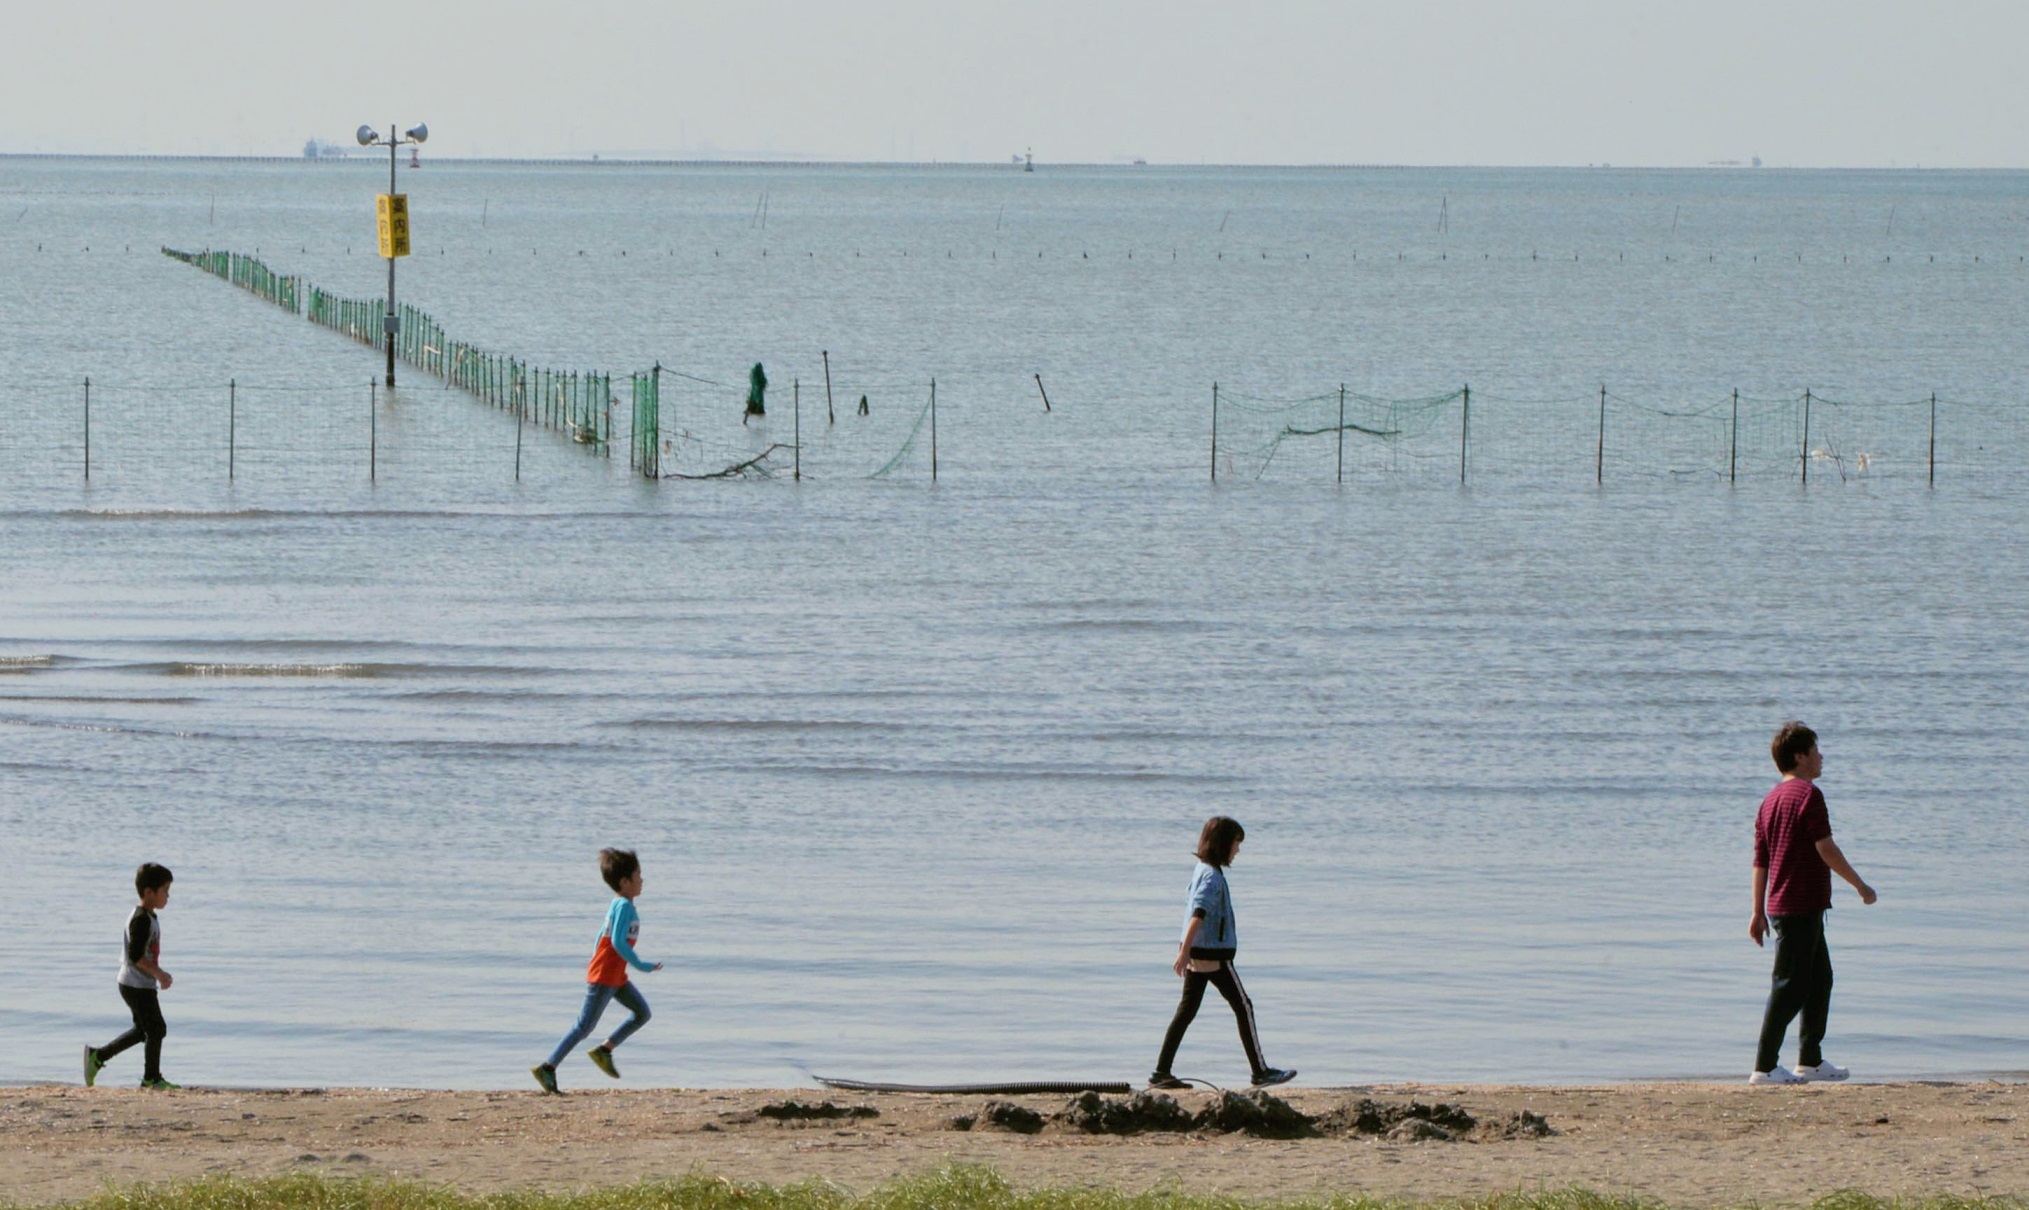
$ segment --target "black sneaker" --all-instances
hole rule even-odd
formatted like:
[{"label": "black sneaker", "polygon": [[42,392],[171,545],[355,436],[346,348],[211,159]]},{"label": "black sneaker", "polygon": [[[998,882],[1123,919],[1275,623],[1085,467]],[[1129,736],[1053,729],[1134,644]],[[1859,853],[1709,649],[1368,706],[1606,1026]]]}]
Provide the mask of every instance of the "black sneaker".
[{"label": "black sneaker", "polygon": [[532,1073],[541,1087],[544,1093],[554,1095],[560,1093],[556,1080],[555,1068],[546,1063],[537,1065],[531,1069]]},{"label": "black sneaker", "polygon": [[1254,1074],[1251,1083],[1254,1088],[1263,1088],[1282,1084],[1294,1079],[1298,1073],[1292,1069],[1268,1068]]},{"label": "black sneaker", "polygon": [[1168,1072],[1155,1072],[1148,1078],[1147,1087],[1153,1090],[1175,1090],[1186,1089],[1190,1086],[1187,1082],[1176,1077]]}]

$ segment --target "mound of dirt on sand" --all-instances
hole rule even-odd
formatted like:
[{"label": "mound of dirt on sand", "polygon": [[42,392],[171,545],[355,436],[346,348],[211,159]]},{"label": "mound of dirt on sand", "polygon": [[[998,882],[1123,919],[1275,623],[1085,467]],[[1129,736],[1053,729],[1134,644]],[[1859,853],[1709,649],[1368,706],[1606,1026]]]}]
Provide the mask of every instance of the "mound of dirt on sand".
[{"label": "mound of dirt on sand", "polygon": [[1283,1100],[1261,1090],[1246,1093],[1223,1092],[1194,1115],[1167,1095],[1139,1092],[1123,1099],[1112,1099],[1090,1091],[1073,1098],[1051,1121],[1090,1134],[1128,1135],[1152,1132],[1182,1132],[1200,1130],[1273,1138],[1315,1137],[1318,1133],[1310,1117]]},{"label": "mound of dirt on sand", "polygon": [[1503,1139],[1543,1138],[1556,1135],[1560,1132],[1550,1126],[1544,1115],[1526,1110],[1522,1110],[1510,1114],[1501,1121],[1487,1121],[1482,1124],[1482,1132]]},{"label": "mound of dirt on sand", "polygon": [[1070,1128],[1093,1134],[1127,1135],[1158,1131],[1180,1132],[1194,1129],[1197,1119],[1168,1095],[1137,1092],[1124,1099],[1111,1099],[1089,1090],[1073,1098],[1052,1120]]},{"label": "mound of dirt on sand", "polygon": [[780,1121],[801,1120],[867,1119],[879,1117],[879,1110],[867,1105],[841,1106],[827,1100],[819,1103],[808,1103],[791,1099],[767,1104],[753,1111],[756,1116]]},{"label": "mound of dirt on sand", "polygon": [[[1405,1104],[1393,1104],[1362,1098],[1357,1101],[1349,1101],[1316,1117],[1314,1123],[1322,1133],[1334,1135],[1383,1135],[1414,1140],[1454,1140],[1474,1130],[1478,1121],[1462,1107],[1444,1103],[1433,1105],[1413,1100]],[[1399,1129],[1412,1122],[1421,1123],[1435,1130]]]},{"label": "mound of dirt on sand", "polygon": [[951,1128],[957,1130],[1003,1130],[1021,1134],[1035,1134],[1043,1130],[1046,1120],[1039,1112],[1009,1101],[989,1101],[975,1114],[960,1115],[949,1120]]},{"label": "mound of dirt on sand", "polygon": [[1263,1090],[1254,1090],[1247,1093],[1223,1092],[1196,1115],[1197,1127],[1228,1133],[1244,1133],[1254,1137],[1285,1139],[1315,1137],[1320,1133],[1311,1117],[1283,1100]]}]

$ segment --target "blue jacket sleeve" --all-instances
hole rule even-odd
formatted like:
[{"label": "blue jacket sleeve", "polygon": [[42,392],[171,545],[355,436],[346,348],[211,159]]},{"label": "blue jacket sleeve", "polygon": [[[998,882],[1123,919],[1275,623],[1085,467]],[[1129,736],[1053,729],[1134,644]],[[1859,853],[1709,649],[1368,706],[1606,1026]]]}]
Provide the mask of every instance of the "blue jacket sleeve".
[{"label": "blue jacket sleeve", "polygon": [[1202,865],[1195,873],[1188,894],[1188,907],[1192,914],[1203,913],[1208,915],[1215,911],[1220,901],[1218,890],[1219,875],[1216,869]]},{"label": "blue jacket sleeve", "polygon": [[615,952],[633,968],[646,972],[654,970],[653,964],[641,959],[628,940],[628,935],[638,926],[638,914],[632,902],[622,899],[609,925],[609,940]]}]

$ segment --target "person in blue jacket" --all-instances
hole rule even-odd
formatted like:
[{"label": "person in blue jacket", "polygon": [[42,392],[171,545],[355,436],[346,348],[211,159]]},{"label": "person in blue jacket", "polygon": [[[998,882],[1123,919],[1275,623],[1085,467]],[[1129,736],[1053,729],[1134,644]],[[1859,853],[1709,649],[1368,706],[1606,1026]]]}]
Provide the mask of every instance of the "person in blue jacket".
[{"label": "person in blue jacket", "polygon": [[1237,924],[1224,869],[1235,861],[1246,831],[1235,819],[1216,815],[1203,824],[1196,852],[1198,860],[1187,894],[1187,919],[1172,970],[1184,979],[1182,997],[1164,1039],[1157,1065],[1147,1084],[1154,1089],[1178,1089],[1188,1085],[1172,1073],[1172,1064],[1183,1037],[1200,1008],[1207,983],[1217,988],[1236,1014],[1242,1045],[1251,1068],[1253,1087],[1264,1087],[1286,1083],[1298,1074],[1293,1070],[1269,1067],[1263,1059],[1253,1006],[1232,964],[1237,951]]}]

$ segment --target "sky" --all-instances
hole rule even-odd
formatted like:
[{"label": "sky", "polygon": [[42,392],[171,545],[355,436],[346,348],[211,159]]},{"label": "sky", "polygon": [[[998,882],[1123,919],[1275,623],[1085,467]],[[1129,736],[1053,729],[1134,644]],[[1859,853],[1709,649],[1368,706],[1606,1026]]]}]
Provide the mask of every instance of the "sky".
[{"label": "sky", "polygon": [[1751,159],[1797,167],[2023,167],[2029,163],[2029,74],[2018,61],[2029,40],[2029,5],[2019,0],[1613,0],[879,0],[353,0],[312,6],[259,0],[0,0],[0,153],[300,154],[308,138],[347,143],[359,123],[430,125],[429,154],[451,156],[623,155],[999,162],[1032,148],[1038,161],[1265,164],[1692,165]]}]

